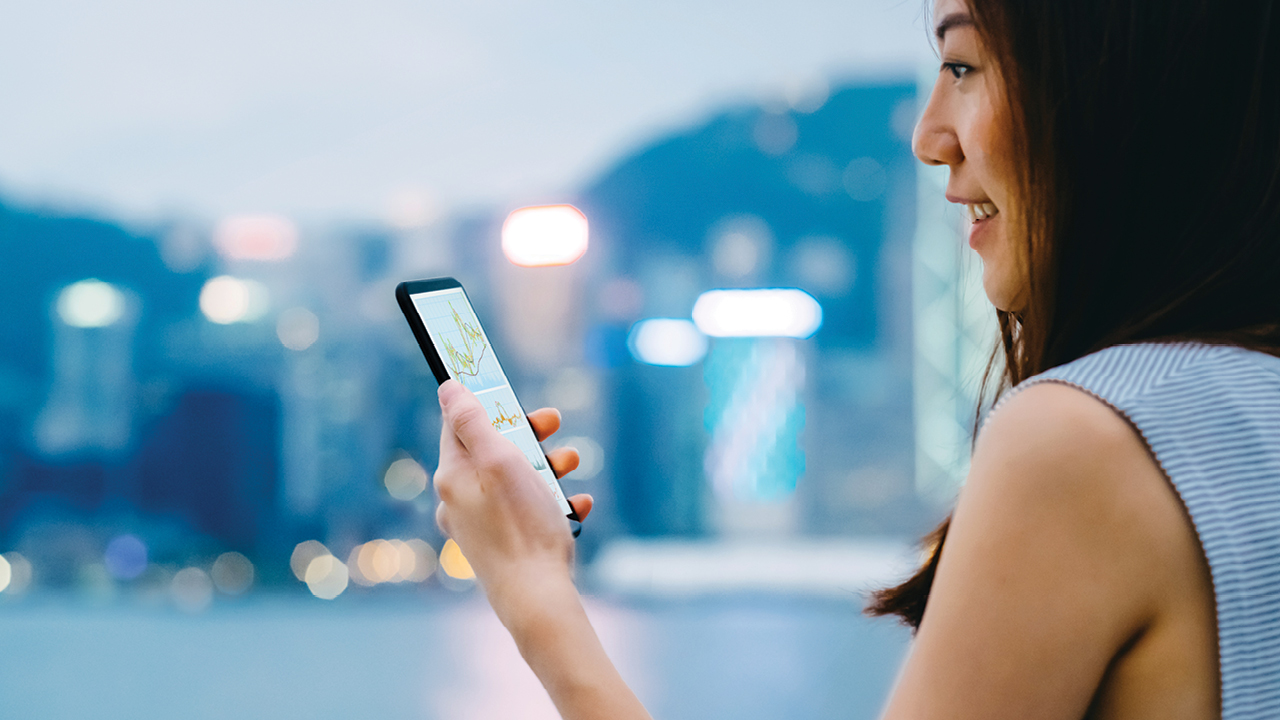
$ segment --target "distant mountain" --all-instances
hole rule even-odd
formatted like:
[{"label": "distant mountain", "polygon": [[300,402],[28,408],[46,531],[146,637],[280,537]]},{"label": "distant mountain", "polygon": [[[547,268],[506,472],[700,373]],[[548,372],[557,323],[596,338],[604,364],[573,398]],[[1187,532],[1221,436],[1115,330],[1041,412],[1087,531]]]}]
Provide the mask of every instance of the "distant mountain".
[{"label": "distant mountain", "polygon": [[[608,268],[618,274],[645,277],[663,274],[661,264],[684,260],[698,268],[697,291],[732,283],[713,274],[711,236],[719,225],[745,217],[763,220],[772,243],[769,266],[740,285],[801,285],[823,300],[828,320],[817,340],[825,346],[867,346],[875,341],[876,292],[874,282],[885,231],[886,205],[905,189],[905,202],[914,199],[914,164],[903,128],[914,119],[916,86],[911,81],[842,88],[813,113],[771,112],[757,106],[733,108],[701,125],[647,147],[609,170],[582,193],[581,205],[593,224],[593,236],[604,238],[601,251],[610,254]],[[831,238],[853,254],[856,278],[846,287],[813,287],[801,277],[803,269],[793,256],[801,240]],[[663,312],[661,308],[646,308],[646,313]]]}]

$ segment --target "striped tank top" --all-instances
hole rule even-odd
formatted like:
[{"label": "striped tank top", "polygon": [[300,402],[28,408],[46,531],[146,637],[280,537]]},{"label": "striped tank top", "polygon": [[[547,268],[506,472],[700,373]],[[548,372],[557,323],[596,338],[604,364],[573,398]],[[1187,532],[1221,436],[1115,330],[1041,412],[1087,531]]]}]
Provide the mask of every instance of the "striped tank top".
[{"label": "striped tank top", "polygon": [[1280,358],[1235,347],[1181,343],[1124,345],[1105,349],[1026,380],[1018,389],[1046,381],[1070,384],[1100,399],[1126,418],[1139,432],[1186,507],[1207,559],[1215,594],[1219,643],[1222,715],[1225,720],[1280,718]]}]

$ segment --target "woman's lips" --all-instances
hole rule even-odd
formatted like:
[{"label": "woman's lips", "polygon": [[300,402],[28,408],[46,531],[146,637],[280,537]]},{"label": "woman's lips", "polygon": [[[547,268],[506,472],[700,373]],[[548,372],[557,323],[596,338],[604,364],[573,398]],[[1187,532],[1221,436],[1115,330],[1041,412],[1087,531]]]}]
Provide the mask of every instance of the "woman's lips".
[{"label": "woman's lips", "polygon": [[983,219],[977,219],[970,223],[968,230],[968,243],[971,248],[977,249],[978,244],[988,235],[993,231],[992,224],[1000,220],[1000,213]]}]

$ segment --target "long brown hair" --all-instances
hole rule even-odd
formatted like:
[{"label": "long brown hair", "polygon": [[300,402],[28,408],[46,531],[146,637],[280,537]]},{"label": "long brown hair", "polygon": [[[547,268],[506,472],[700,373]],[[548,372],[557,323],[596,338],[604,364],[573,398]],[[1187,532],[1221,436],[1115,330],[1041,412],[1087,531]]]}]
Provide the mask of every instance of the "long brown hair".
[{"label": "long brown hair", "polygon": [[[1028,281],[1026,301],[1018,315],[998,311],[1001,340],[986,374],[991,397],[1029,377],[1092,352],[1121,343],[1173,340],[1234,344],[1280,355],[1280,0],[969,0],[969,12],[1003,82],[1017,165],[1012,171],[1019,212],[1012,217],[1024,244]],[[906,583],[874,593],[867,613],[897,615],[914,628],[920,625],[951,518],[926,538],[930,559]]]}]

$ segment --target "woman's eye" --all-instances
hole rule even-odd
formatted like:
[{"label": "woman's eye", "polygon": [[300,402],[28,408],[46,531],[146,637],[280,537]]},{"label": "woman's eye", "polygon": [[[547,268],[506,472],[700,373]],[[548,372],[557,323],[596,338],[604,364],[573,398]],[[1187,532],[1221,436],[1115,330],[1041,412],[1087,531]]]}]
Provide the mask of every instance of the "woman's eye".
[{"label": "woman's eye", "polygon": [[948,62],[944,62],[942,65],[942,69],[951,73],[956,80],[960,80],[973,69],[969,66],[958,63]]}]

